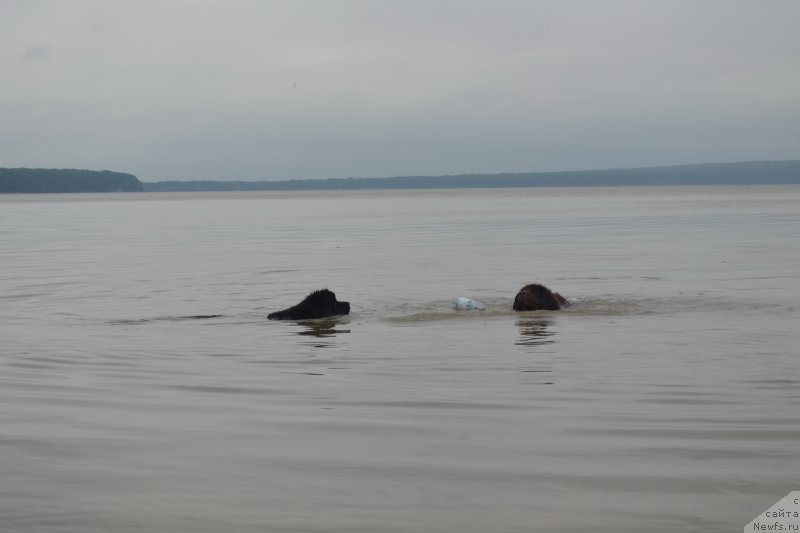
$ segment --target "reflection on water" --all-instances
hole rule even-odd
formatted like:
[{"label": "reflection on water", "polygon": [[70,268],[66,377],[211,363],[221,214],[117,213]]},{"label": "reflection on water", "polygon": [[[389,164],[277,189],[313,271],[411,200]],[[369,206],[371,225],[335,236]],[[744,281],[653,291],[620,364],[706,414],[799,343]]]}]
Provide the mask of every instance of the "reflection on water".
[{"label": "reflection on water", "polygon": [[[332,338],[339,334],[351,333],[349,329],[337,329],[337,325],[349,323],[348,317],[338,317],[334,318],[328,318],[303,321],[296,323],[305,329],[295,332],[302,336],[310,336],[320,338]],[[328,346],[328,344],[318,344],[317,347],[323,347]]]},{"label": "reflection on water", "polygon": [[350,333],[350,329],[338,329],[335,327],[343,322],[336,319],[324,319],[322,320],[318,320],[299,323],[306,329],[297,332],[298,335],[311,336],[322,338],[327,338],[336,336],[338,334]]},{"label": "reflection on water", "polygon": [[516,325],[520,328],[520,338],[515,344],[519,346],[525,346],[532,347],[552,344],[556,341],[550,337],[554,336],[553,332],[549,331],[552,321],[545,318],[532,318],[528,319],[519,320]]},{"label": "reflection on water", "polygon": [[[555,384],[553,372],[552,352],[548,350],[542,350],[541,347],[555,344],[554,338],[555,334],[551,329],[553,321],[545,316],[522,318],[516,322],[520,335],[514,345],[523,347],[524,352],[537,356],[527,361],[524,366],[520,369],[520,373],[526,375],[524,383],[538,385],[551,385]],[[546,354],[546,359],[541,358],[542,354]]]}]

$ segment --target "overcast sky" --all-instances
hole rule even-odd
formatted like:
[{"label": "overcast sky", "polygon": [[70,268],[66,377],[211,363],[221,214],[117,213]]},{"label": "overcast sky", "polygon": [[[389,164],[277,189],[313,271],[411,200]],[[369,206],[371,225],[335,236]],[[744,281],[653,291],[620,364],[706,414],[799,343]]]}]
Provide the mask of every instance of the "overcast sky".
[{"label": "overcast sky", "polygon": [[144,181],[203,179],[245,180],[546,171],[764,159],[800,159],[800,0],[678,0],[552,1],[475,0],[0,0],[0,167],[89,168],[131,172]]}]

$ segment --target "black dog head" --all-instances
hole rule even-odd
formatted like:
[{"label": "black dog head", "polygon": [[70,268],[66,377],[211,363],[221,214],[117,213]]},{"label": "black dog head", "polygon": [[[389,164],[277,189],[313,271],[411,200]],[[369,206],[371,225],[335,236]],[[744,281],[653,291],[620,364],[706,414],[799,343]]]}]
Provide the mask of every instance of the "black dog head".
[{"label": "black dog head", "polygon": [[275,320],[300,320],[313,319],[339,315],[347,315],[350,311],[350,306],[349,302],[338,302],[334,293],[328,289],[316,290],[310,294],[300,303],[287,309],[269,314],[267,318]]}]

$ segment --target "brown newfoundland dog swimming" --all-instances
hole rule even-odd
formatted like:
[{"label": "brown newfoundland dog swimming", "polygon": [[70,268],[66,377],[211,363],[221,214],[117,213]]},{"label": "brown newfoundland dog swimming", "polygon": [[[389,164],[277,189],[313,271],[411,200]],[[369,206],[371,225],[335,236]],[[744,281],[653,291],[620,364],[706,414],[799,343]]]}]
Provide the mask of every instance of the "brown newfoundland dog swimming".
[{"label": "brown newfoundland dog swimming", "polygon": [[540,284],[530,284],[521,288],[514,299],[513,308],[516,311],[553,310],[557,310],[569,305],[569,302],[559,294]]}]

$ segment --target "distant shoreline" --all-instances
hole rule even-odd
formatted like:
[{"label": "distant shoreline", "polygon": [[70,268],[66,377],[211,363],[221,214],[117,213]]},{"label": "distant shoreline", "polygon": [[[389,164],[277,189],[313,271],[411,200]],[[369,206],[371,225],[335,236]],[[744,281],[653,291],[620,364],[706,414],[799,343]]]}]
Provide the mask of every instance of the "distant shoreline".
[{"label": "distant shoreline", "polygon": [[761,161],[730,163],[713,163],[686,165],[580,171],[449,175],[439,176],[410,176],[375,178],[351,178],[303,179],[272,181],[230,181],[206,180],[143,182],[144,192],[239,191],[345,190],[440,189],[473,188],[645,186],[696,185],[748,185],[771,184],[800,184],[800,160],[786,161]]},{"label": "distant shoreline", "polygon": [[0,194],[36,194],[59,193],[112,192],[143,192],[143,185],[134,175],[120,172],[67,169],[8,168],[0,168]]},{"label": "distant shoreline", "polygon": [[64,169],[50,169],[0,168],[0,193],[125,192],[280,191],[329,190],[465,189],[484,188],[682,186],[800,184],[800,160],[783,161],[757,161],[726,163],[717,163],[578,171],[447,175],[433,176],[406,176],[375,178],[296,179],[272,181],[242,181],[202,180],[142,182],[132,175],[117,172]]}]

